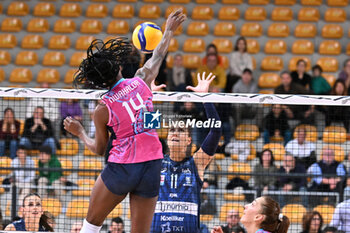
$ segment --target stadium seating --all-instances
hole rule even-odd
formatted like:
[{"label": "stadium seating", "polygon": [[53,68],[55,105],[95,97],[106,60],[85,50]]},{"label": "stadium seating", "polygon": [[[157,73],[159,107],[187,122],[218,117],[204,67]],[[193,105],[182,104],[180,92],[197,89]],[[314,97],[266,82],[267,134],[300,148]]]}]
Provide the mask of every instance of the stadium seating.
[{"label": "stadium seating", "polygon": [[327,5],[330,6],[340,7],[341,6],[347,6],[348,4],[348,0],[327,0]]},{"label": "stadium seating", "polygon": [[78,175],[81,176],[96,176],[101,172],[98,170],[102,170],[103,166],[102,167],[102,162],[96,159],[90,158],[86,159],[83,159],[85,160],[79,162],[79,168],[82,169],[95,169],[98,171],[94,172],[86,172],[82,171],[78,172]]},{"label": "stadium seating", "polygon": [[244,14],[245,20],[250,21],[264,21],[266,18],[266,11],[264,7],[248,7],[245,12],[245,16]]},{"label": "stadium seating", "polygon": [[134,9],[133,5],[125,4],[116,4],[113,10],[112,16],[115,18],[132,18],[134,15]]},{"label": "stadium seating", "polygon": [[45,66],[62,66],[65,62],[65,57],[63,53],[61,52],[56,52],[50,51],[52,52],[47,52],[44,56],[42,64]]},{"label": "stadium seating", "polygon": [[229,211],[233,209],[234,209],[238,210],[240,218],[243,214],[244,209],[243,205],[242,205],[238,203],[234,203],[230,202],[222,205],[220,211],[219,218],[221,222],[226,222],[226,218]]},{"label": "stadium seating", "polygon": [[16,57],[15,64],[21,66],[32,66],[36,64],[37,64],[38,60],[38,56],[35,52],[29,51],[22,51],[18,53]]},{"label": "stadium seating", "polygon": [[[250,144],[250,153],[247,158],[247,159],[245,160],[250,161],[256,158],[256,150],[254,146],[255,145]],[[239,158],[237,154],[231,154],[231,159],[235,160],[239,160]]]},{"label": "stadium seating", "polygon": [[63,155],[72,156],[77,154],[79,150],[79,146],[77,141],[75,139],[69,138],[61,138],[60,141],[61,149],[56,152],[57,155]]},{"label": "stadium seating", "polygon": [[326,41],[322,41],[319,47],[319,53],[323,55],[339,55],[341,52],[341,44],[337,41],[333,40],[330,40]]},{"label": "stadium seating", "polygon": [[200,217],[200,222],[209,222],[215,217],[212,215],[208,215],[210,214],[206,215],[201,214]]},{"label": "stadium seating", "polygon": [[45,68],[40,70],[37,76],[37,82],[39,83],[43,83],[43,82],[52,84],[57,83],[60,79],[60,75],[58,71],[58,70],[50,68]]},{"label": "stadium seating", "polygon": [[78,185],[78,189],[77,190],[73,190],[72,193],[73,196],[90,196],[91,192],[92,189],[95,183],[95,180],[93,179],[80,179],[75,183]]},{"label": "stadium seating", "polygon": [[73,81],[74,74],[75,74],[77,70],[75,69],[69,69],[66,73],[64,77],[64,83],[67,84],[71,84]]},{"label": "stadium seating", "polygon": [[59,15],[62,17],[77,17],[81,16],[82,8],[81,10],[81,5],[77,3],[65,3],[61,6]]},{"label": "stadium seating", "polygon": [[[72,160],[68,158],[60,157],[59,160],[61,164],[61,168],[64,169],[73,169],[73,164]],[[72,172],[70,171],[64,171],[63,174],[64,176],[68,176],[71,175]]]},{"label": "stadium seating", "polygon": [[0,50],[0,65],[8,65],[11,61],[11,55],[8,51]]},{"label": "stadium seating", "polygon": [[237,127],[235,133],[235,139],[238,140],[244,140],[255,141],[259,136],[259,130],[257,125],[247,124],[242,124],[238,126]]},{"label": "stadium seating", "polygon": [[332,220],[335,209],[334,206],[330,205],[318,205],[312,210],[314,211],[318,211],[321,215],[323,219],[324,224],[326,224],[328,225],[331,221]]},{"label": "stadium seating", "polygon": [[328,8],[325,13],[325,14],[324,18],[326,22],[345,22],[346,18],[346,13],[344,9],[338,8]]},{"label": "stadium seating", "polygon": [[290,32],[289,27],[287,24],[283,23],[272,23],[268,28],[267,35],[270,37],[288,37]]},{"label": "stadium seating", "polygon": [[263,30],[262,25],[258,23],[244,23],[241,28],[241,36],[250,37],[258,37],[262,36]]},{"label": "stadium seating", "polygon": [[107,33],[110,34],[127,34],[129,31],[129,25],[127,21],[123,20],[111,20],[107,27]]},{"label": "stadium seating", "polygon": [[303,5],[310,6],[320,6],[322,4],[322,0],[301,0],[301,4]]},{"label": "stadium seating", "polygon": [[49,29],[49,24],[48,20],[41,18],[34,18],[30,20],[27,25],[27,31],[30,32],[36,32],[40,33],[47,32]]},{"label": "stadium seating", "polygon": [[15,68],[11,71],[9,81],[15,83],[28,83],[32,81],[32,73],[30,69],[24,68]]},{"label": "stadium seating", "polygon": [[108,9],[106,5],[102,4],[92,4],[90,5],[89,5],[86,11],[86,17],[99,18],[103,18],[107,16],[108,14]]},{"label": "stadium seating", "polygon": [[296,37],[310,38],[314,38],[317,34],[317,29],[315,25],[310,23],[300,23],[302,24],[298,24],[295,28],[294,35]]},{"label": "stadium seating", "polygon": [[48,48],[51,49],[64,50],[69,49],[71,44],[70,39],[67,35],[55,35],[51,37],[49,41]]},{"label": "stadium seating", "polygon": [[287,45],[285,41],[281,40],[270,40],[265,43],[265,44],[264,52],[267,54],[283,54],[287,52]]},{"label": "stadium seating", "polygon": [[322,27],[322,31],[321,33],[323,38],[338,39],[342,37],[343,37],[343,29],[340,25],[334,24],[327,24]]},{"label": "stadium seating", "polygon": [[120,217],[122,215],[123,211],[122,205],[121,203],[117,205],[111,212],[107,217],[107,219],[111,219],[116,217]]},{"label": "stadium seating", "polygon": [[139,18],[144,19],[156,19],[160,17],[161,15],[161,11],[160,7],[156,5],[151,4],[149,5],[144,5],[140,8],[139,13]]},{"label": "stadium seating", "polygon": [[324,72],[323,76],[327,81],[330,85],[332,88],[336,80],[336,77],[334,75],[330,74],[325,74]]},{"label": "stadium seating", "polygon": [[238,20],[240,17],[240,12],[238,8],[233,6],[224,6],[220,8],[218,15],[218,19],[221,20]]},{"label": "stadium seating", "polygon": [[36,4],[34,8],[33,14],[34,16],[43,17],[49,17],[55,15],[55,10],[56,12],[55,5],[53,3],[43,2],[39,2],[41,3]]},{"label": "stadium seating", "polygon": [[281,80],[278,74],[274,73],[264,73],[259,77],[258,84],[259,88],[275,88],[281,84]]},{"label": "stadium seating", "polygon": [[273,56],[268,56],[264,57],[261,63],[261,69],[265,71],[278,71],[282,70],[284,65],[283,64],[283,59],[281,57]]},{"label": "stadium seating", "polygon": [[245,198],[244,194],[240,193],[225,193],[224,195],[224,199],[227,201],[244,201],[245,199]]},{"label": "stadium seating", "polygon": [[[343,147],[339,145],[329,144],[328,145],[324,145],[323,148],[324,150],[324,148],[328,148],[333,150],[335,154],[335,160],[338,162],[343,162],[345,158],[345,152]],[[321,154],[321,158],[322,160],[322,156]]]},{"label": "stadium seating", "polygon": [[198,69],[201,64],[201,60],[202,60],[200,56],[191,54],[185,54],[183,57],[183,64],[185,68],[192,69]]},{"label": "stadium seating", "polygon": [[338,126],[327,126],[323,132],[323,142],[328,143],[344,143],[346,140],[346,130],[344,127]]},{"label": "stadium seating", "polygon": [[[228,172],[233,173],[248,173],[248,174],[252,172],[252,169],[249,163],[241,162],[233,162],[228,168]],[[240,179],[247,181],[252,177],[248,175],[238,175]],[[228,180],[231,180],[237,176],[232,175],[228,175]]]},{"label": "stadium seating", "polygon": [[315,22],[319,21],[320,17],[320,14],[318,9],[317,8],[305,7],[306,8],[301,8],[298,13],[298,20],[301,21]]},{"label": "stadium seating", "polygon": [[44,211],[47,211],[51,213],[54,217],[58,217],[60,215],[62,207],[62,205],[59,199],[55,198],[42,198],[42,206]]},{"label": "stadium seating", "polygon": [[81,63],[86,57],[86,52],[75,52],[71,57],[69,65],[74,67],[78,67]]},{"label": "stadium seating", "polygon": [[307,71],[309,71],[311,68],[311,62],[310,58],[306,57],[296,56],[298,57],[292,57],[289,62],[289,67],[288,65],[289,70],[294,71],[292,70],[296,70],[296,65],[297,61],[301,59],[305,61],[307,65],[306,70]]},{"label": "stadium seating", "polygon": [[189,38],[185,40],[183,47],[183,51],[186,52],[194,52],[198,53],[206,51],[205,50],[205,41],[203,39],[199,38]]},{"label": "stadium seating", "polygon": [[221,62],[222,66],[224,69],[228,69],[229,67],[229,58],[226,56],[221,56]]},{"label": "stadium seating", "polygon": [[232,43],[230,39],[219,38],[215,38],[212,42],[217,48],[219,53],[231,53],[233,51],[233,47]]},{"label": "stadium seating", "polygon": [[29,8],[28,4],[24,2],[14,1],[10,3],[7,9],[7,14],[10,16],[25,16],[29,14]]},{"label": "stadium seating", "polygon": [[194,22],[189,23],[188,27],[187,28],[187,35],[192,36],[204,36],[208,35],[209,31],[209,27],[207,23],[203,22],[194,21]]},{"label": "stadium seating", "polygon": [[316,63],[321,66],[324,72],[334,72],[338,71],[338,60],[336,58],[330,57],[322,57],[318,59]]},{"label": "stadium seating", "polygon": [[275,7],[272,12],[271,15],[271,19],[274,21],[291,21],[293,18],[293,13],[291,8],[285,7]]},{"label": "stadium seating", "polygon": [[22,30],[22,23],[21,19],[17,18],[5,18],[1,23],[1,31],[4,32],[18,32]]},{"label": "stadium seating", "polygon": [[101,21],[92,19],[87,19],[89,20],[84,20],[81,25],[80,30],[81,33],[92,34],[97,34],[102,32],[103,26]]},{"label": "stadium seating", "polygon": [[170,52],[177,52],[179,48],[179,45],[177,40],[175,40],[177,39],[173,37],[170,41],[169,47],[168,50]]},{"label": "stadium seating", "polygon": [[284,157],[285,153],[285,149],[283,145],[278,143],[268,143],[263,146],[263,150],[266,149],[270,149],[273,153],[273,154],[275,161],[282,161]]},{"label": "stadium seating", "polygon": [[297,136],[297,132],[299,128],[304,128],[306,132],[306,141],[315,142],[317,141],[317,136],[318,138],[316,126],[304,124],[300,125],[299,125],[295,128],[293,136],[295,139]]},{"label": "stadium seating", "polygon": [[76,25],[74,21],[70,19],[57,19],[59,20],[55,21],[53,31],[57,33],[71,33],[75,32]]},{"label": "stadium seating", "polygon": [[87,211],[88,211],[89,201],[88,199],[74,199],[68,203],[67,209],[66,216],[72,218],[82,218],[86,217]]},{"label": "stadium seating", "polygon": [[236,29],[233,23],[227,22],[219,22],[215,25],[214,30],[214,35],[217,36],[226,36],[230,37],[234,35],[236,30]]},{"label": "stadium seating", "polygon": [[81,36],[76,40],[75,47],[76,50],[83,50],[85,51],[90,45],[92,41],[96,39],[96,37],[91,35],[92,36]]},{"label": "stadium seating", "polygon": [[[39,49],[43,47],[44,45],[44,40],[42,36],[38,35],[25,35],[22,40],[21,47],[24,49]],[[1,46],[1,36],[0,34],[0,48]],[[17,39],[13,38],[14,41],[17,41],[15,40]]]},{"label": "stadium seating", "polygon": [[191,17],[194,20],[210,20],[214,17],[214,13],[212,8],[208,6],[195,6],[193,9]]},{"label": "stadium seating", "polygon": [[314,49],[314,45],[312,41],[308,40],[297,40],[293,42],[292,49],[292,53],[295,54],[313,54],[315,50]]},{"label": "stadium seating", "polygon": [[296,223],[301,224],[302,222],[303,215],[306,213],[306,209],[303,205],[297,204],[286,204],[282,209],[282,214],[287,216],[289,219],[291,223]]},{"label": "stadium seating", "polygon": [[[5,189],[2,187],[0,187],[0,195],[4,193],[5,193]],[[3,181],[3,179],[1,176],[0,178],[0,182],[2,185]]]},{"label": "stadium seating", "polygon": [[14,48],[16,46],[17,42],[16,37],[12,34],[1,34],[0,37],[0,48]]},{"label": "stadium seating", "polygon": [[222,0],[222,3],[225,4],[242,4],[243,2],[243,0]]},{"label": "stadium seating", "polygon": [[5,168],[11,167],[11,164],[12,160],[10,158],[6,157],[0,157],[0,175],[7,175],[11,173],[11,170],[6,170],[2,168]]},{"label": "stadium seating", "polygon": [[260,49],[260,46],[258,41],[254,39],[247,39],[247,52],[251,54],[259,53]]},{"label": "stadium seating", "polygon": [[295,4],[296,4],[296,0],[274,0],[274,4],[277,5],[284,5],[291,6]]}]

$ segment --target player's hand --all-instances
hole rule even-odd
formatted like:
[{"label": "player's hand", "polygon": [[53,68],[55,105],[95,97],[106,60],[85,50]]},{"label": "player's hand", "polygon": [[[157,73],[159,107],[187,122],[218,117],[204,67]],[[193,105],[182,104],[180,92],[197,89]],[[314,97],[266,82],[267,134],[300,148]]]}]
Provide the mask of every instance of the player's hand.
[{"label": "player's hand", "polygon": [[161,91],[167,86],[165,84],[157,85],[156,86],[155,81],[154,79],[151,83],[151,90],[154,91]]},{"label": "player's hand", "polygon": [[187,17],[186,16],[183,12],[182,8],[181,8],[177,10],[172,12],[168,17],[167,21],[166,22],[166,30],[171,30],[169,31],[175,32],[178,27],[185,21]]},{"label": "player's hand", "polygon": [[211,233],[223,233],[223,231],[221,227],[220,226],[216,226],[212,229]]},{"label": "player's hand", "polygon": [[78,137],[84,132],[84,128],[83,127],[79,121],[69,116],[67,117],[66,117],[63,124],[64,124],[64,129],[70,133]]},{"label": "player's hand", "polygon": [[199,73],[197,73],[197,77],[198,83],[196,87],[191,86],[187,86],[186,89],[189,90],[196,92],[208,93],[209,87],[211,83],[215,78],[216,76],[211,73],[206,77],[205,78],[206,73],[204,71],[201,78],[201,74]]}]

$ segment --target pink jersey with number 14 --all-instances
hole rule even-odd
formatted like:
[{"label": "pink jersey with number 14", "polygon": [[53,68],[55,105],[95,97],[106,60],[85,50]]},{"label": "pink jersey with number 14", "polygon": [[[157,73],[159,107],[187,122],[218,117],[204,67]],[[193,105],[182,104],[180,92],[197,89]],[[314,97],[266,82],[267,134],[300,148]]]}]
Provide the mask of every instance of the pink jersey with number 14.
[{"label": "pink jersey with number 14", "polygon": [[112,147],[109,153],[108,162],[128,164],[126,163],[139,163],[163,158],[162,147],[155,129],[144,129],[144,112],[153,112],[153,106],[152,102],[153,94],[145,82],[140,77],[135,77],[131,79],[120,79],[110,91],[104,95],[103,100],[109,111],[109,121],[107,125],[111,128],[116,137],[112,143]]}]

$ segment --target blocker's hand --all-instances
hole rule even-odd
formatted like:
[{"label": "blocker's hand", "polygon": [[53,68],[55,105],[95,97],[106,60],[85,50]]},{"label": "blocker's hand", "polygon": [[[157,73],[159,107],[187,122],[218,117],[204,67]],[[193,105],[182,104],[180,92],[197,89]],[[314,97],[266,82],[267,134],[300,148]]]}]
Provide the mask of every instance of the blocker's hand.
[{"label": "blocker's hand", "polygon": [[79,121],[69,116],[70,117],[66,117],[63,123],[64,125],[64,129],[68,131],[70,133],[78,137],[84,132],[84,128],[83,127]]},{"label": "blocker's hand", "polygon": [[191,86],[187,86],[186,89],[189,90],[196,92],[208,93],[209,87],[211,83],[215,78],[216,76],[211,73],[206,77],[206,73],[204,71],[201,78],[201,74],[199,73],[197,73],[197,77],[198,83],[196,87]]},{"label": "blocker's hand", "polygon": [[223,231],[221,227],[220,226],[216,226],[212,229],[211,233],[223,233]]},{"label": "blocker's hand", "polygon": [[156,86],[155,81],[154,79],[151,83],[151,90],[154,91],[161,91],[167,86],[165,84],[157,85]]},{"label": "blocker's hand", "polygon": [[187,17],[186,16],[183,12],[181,8],[177,10],[172,12],[168,17],[168,18],[166,22],[166,30],[171,30],[169,31],[175,32],[178,27],[185,21]]}]

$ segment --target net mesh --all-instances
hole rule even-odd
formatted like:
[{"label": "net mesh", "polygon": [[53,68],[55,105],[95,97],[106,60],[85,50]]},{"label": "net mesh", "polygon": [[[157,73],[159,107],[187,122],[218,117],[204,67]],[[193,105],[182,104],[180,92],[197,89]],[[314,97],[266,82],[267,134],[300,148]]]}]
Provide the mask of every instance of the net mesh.
[{"label": "net mesh", "polygon": [[[343,216],[334,214],[338,204],[350,197],[350,184],[347,180],[348,155],[349,145],[347,133],[349,129],[349,97],[341,96],[229,94],[216,93],[202,94],[175,92],[154,92],[154,109],[160,112],[158,135],[163,144],[163,151],[167,154],[167,141],[168,131],[177,119],[203,120],[203,125],[195,124],[191,131],[191,145],[187,154],[192,155],[198,150],[211,127],[204,127],[207,120],[202,102],[214,102],[222,123],[222,136],[214,158],[205,171],[203,187],[200,196],[201,203],[200,214],[202,232],[218,225],[231,227],[238,223],[243,213],[243,206],[261,195],[268,195],[280,203],[282,213],[290,218],[291,224],[288,232],[298,232],[302,231],[303,215],[306,221],[313,221],[307,214],[310,211],[319,211],[324,226],[340,221]],[[41,196],[43,209],[51,213],[55,221],[54,229],[58,232],[68,232],[86,217],[90,193],[97,177],[105,165],[106,157],[94,154],[85,147],[82,141],[68,133],[62,127],[62,121],[66,115],[73,115],[80,120],[90,136],[94,137],[95,129],[92,119],[92,113],[105,91],[13,88],[0,88],[0,112],[2,112],[0,124],[0,204],[3,220],[11,221],[17,216],[23,216],[21,205],[24,195],[30,192],[37,192]],[[110,230],[112,218],[119,217],[124,221],[125,232],[130,232],[131,227],[129,201],[128,197],[108,215],[103,225],[102,232]],[[61,168],[39,167],[40,158],[38,149],[43,143],[53,149]],[[31,134],[36,131],[30,123],[33,115],[40,119],[43,115],[46,126],[43,135]],[[29,162],[23,167],[19,162],[21,144],[31,149],[25,151]],[[164,228],[164,232],[177,232],[173,229]],[[8,114],[8,108],[12,108],[14,115]],[[177,191],[169,190],[169,196]],[[184,224],[189,220],[183,218]]]}]

